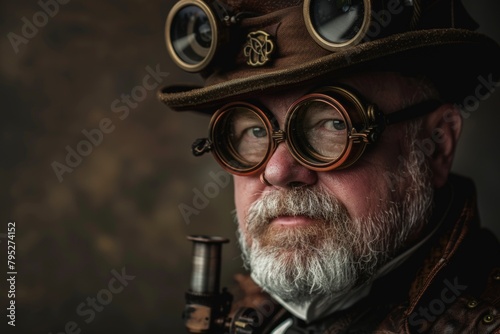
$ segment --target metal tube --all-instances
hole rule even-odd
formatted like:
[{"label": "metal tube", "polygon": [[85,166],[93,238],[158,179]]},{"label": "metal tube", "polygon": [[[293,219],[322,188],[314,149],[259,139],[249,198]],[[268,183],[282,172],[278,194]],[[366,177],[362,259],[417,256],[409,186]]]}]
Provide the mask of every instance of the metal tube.
[{"label": "metal tube", "polygon": [[188,236],[187,239],[193,242],[193,269],[191,279],[191,284],[190,289],[193,293],[201,295],[210,295],[219,294],[220,284],[221,258],[221,252],[222,244],[228,242],[229,240],[221,237],[205,236]]}]

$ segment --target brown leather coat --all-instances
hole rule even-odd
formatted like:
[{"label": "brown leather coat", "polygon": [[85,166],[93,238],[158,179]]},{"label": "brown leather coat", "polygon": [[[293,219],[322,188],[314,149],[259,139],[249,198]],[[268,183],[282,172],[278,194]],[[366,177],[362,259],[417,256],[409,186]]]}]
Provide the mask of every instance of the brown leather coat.
[{"label": "brown leather coat", "polygon": [[451,174],[447,187],[438,194],[435,209],[436,214],[434,218],[445,217],[440,230],[414,255],[402,266],[382,279],[375,281],[370,295],[349,309],[308,324],[296,318],[286,334],[347,333],[479,333],[500,333],[500,245],[492,233],[480,228],[474,185],[470,180]]}]

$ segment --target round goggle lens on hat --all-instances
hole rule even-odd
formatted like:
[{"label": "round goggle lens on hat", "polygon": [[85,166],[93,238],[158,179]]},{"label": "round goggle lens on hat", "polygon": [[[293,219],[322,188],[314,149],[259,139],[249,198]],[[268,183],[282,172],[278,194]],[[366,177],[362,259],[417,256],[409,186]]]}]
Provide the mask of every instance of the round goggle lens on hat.
[{"label": "round goggle lens on hat", "polygon": [[171,55],[176,62],[178,66],[188,71],[195,72],[200,70],[206,66],[212,59],[215,53],[217,41],[217,28],[215,19],[212,12],[208,6],[202,2],[197,0],[186,0],[177,4],[168,15],[166,26],[167,47]]},{"label": "round goggle lens on hat", "polygon": [[212,44],[212,29],[207,15],[201,8],[194,6],[187,6],[180,10],[175,18],[174,17],[171,33],[172,44],[178,56],[184,61],[189,64],[196,64],[204,60],[209,53],[210,48]]},{"label": "round goggle lens on hat", "polygon": [[296,154],[305,162],[312,165],[328,164],[339,159],[343,155],[347,148],[348,144],[348,122],[340,111],[328,103],[318,100],[305,101],[297,105],[295,109],[290,114],[287,131],[291,145]]},{"label": "round goggle lens on hat", "polygon": [[319,35],[325,40],[333,44],[343,44],[350,41],[355,38],[357,34],[361,31],[364,23],[365,11],[364,0],[310,0],[310,17],[312,26]]}]

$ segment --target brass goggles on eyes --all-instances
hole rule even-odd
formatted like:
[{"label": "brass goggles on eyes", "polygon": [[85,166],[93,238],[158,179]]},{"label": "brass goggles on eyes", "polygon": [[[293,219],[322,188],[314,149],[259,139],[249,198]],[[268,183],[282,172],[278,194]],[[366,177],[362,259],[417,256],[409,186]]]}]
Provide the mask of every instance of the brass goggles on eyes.
[{"label": "brass goggles on eyes", "polygon": [[[419,11],[415,9],[414,0],[305,0],[303,6],[303,14],[305,25],[311,36],[319,45],[328,50],[335,51],[345,47],[355,45],[364,40],[369,41],[375,37],[380,38],[393,33],[406,30],[411,26],[418,15]],[[207,67],[218,53],[232,42],[233,36],[238,34],[231,28],[238,23],[242,17],[258,16],[254,13],[233,13],[230,7],[218,1],[198,0],[181,0],[174,5],[168,15],[165,30],[167,49],[171,57],[180,68],[190,72],[198,72]],[[239,44],[238,41],[231,44]]]},{"label": "brass goggles on eyes", "polygon": [[322,88],[304,96],[293,103],[287,111],[283,130],[279,129],[277,122],[271,113],[250,103],[244,102],[231,103],[221,108],[213,115],[209,127],[209,138],[198,139],[192,146],[195,157],[211,151],[220,165],[230,173],[238,175],[250,175],[258,172],[265,166],[280,143],[285,141],[291,154],[299,163],[312,170],[319,171],[327,171],[350,166],[360,158],[367,145],[376,142],[387,125],[414,118],[435,110],[441,103],[436,100],[430,100],[384,116],[374,104],[366,104],[349,89],[337,86],[330,86]]}]

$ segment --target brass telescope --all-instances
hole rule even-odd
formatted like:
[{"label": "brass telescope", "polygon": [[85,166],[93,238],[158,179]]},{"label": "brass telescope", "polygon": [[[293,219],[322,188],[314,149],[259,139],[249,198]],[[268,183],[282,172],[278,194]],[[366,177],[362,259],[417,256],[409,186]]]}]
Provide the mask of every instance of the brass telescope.
[{"label": "brass telescope", "polygon": [[211,236],[188,236],[187,239],[193,242],[192,271],[190,287],[185,296],[186,303],[183,313],[183,319],[189,333],[218,334],[267,334],[271,332],[271,325],[282,320],[286,315],[286,311],[274,303],[270,309],[265,311],[247,307],[240,308],[230,318],[231,306],[234,297],[224,288],[220,290],[221,255],[222,245],[230,241],[226,238]]}]

